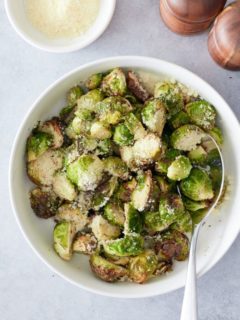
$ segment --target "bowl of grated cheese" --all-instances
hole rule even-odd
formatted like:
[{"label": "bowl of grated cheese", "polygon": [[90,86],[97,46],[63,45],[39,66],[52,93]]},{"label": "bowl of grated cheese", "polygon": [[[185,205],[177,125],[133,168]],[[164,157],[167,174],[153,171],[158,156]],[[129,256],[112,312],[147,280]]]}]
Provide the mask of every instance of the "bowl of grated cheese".
[{"label": "bowl of grated cheese", "polygon": [[50,52],[63,53],[76,51],[87,46],[97,39],[105,30],[111,21],[115,8],[116,0],[26,0],[5,0],[6,11],[10,22],[17,33],[29,44],[39,49]]}]

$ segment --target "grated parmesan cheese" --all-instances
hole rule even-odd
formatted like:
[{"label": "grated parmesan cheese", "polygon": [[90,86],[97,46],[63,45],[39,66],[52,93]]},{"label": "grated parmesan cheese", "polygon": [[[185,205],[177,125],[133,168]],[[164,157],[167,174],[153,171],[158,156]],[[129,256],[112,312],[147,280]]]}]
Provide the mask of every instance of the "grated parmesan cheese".
[{"label": "grated parmesan cheese", "polygon": [[25,9],[28,18],[34,27],[50,38],[61,38],[66,37],[71,38],[79,36],[85,32],[95,21],[99,11],[99,0],[25,0]]}]

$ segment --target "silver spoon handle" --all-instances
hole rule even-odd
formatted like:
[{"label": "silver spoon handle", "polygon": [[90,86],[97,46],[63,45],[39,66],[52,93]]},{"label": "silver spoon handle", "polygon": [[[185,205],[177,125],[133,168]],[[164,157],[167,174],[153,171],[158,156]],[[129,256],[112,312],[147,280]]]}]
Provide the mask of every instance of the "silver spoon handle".
[{"label": "silver spoon handle", "polygon": [[196,248],[199,231],[199,226],[197,226],[194,231],[193,235],[192,236],[190,252],[188,265],[186,282],[184,295],[180,320],[197,320],[198,318],[197,294],[196,272]]}]

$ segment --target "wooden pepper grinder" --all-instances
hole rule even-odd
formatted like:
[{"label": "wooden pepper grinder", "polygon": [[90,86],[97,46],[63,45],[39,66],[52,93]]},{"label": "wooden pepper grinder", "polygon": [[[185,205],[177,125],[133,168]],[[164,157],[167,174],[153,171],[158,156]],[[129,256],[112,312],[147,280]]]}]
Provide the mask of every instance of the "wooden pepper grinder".
[{"label": "wooden pepper grinder", "polygon": [[186,35],[195,33],[200,32],[208,28],[214,19],[217,15],[223,8],[227,0],[160,0],[160,13],[165,24],[173,31],[177,33]]},{"label": "wooden pepper grinder", "polygon": [[208,43],[208,48],[211,55],[214,60],[221,66],[227,69],[234,70],[240,70],[240,0],[231,4],[225,8],[222,12],[216,19],[213,28],[209,34]]}]

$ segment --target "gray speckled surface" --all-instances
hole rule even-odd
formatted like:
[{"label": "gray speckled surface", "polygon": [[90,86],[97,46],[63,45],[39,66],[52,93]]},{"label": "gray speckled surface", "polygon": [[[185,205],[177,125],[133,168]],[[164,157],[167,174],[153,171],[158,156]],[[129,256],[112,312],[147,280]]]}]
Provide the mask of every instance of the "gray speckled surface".
[{"label": "gray speckled surface", "polygon": [[[11,146],[17,129],[30,105],[43,90],[61,75],[86,62],[109,56],[133,54],[151,56],[167,60],[183,66],[198,74],[220,92],[240,118],[239,96],[240,80],[240,73],[232,73],[219,68],[209,57],[206,44],[207,33],[191,37],[181,37],[170,32],[163,24],[159,17],[158,0],[117,0],[117,5],[114,17],[109,27],[102,37],[88,47],[76,53],[59,55],[45,53],[31,47],[21,40],[9,25],[2,0],[0,4],[0,37],[1,41],[0,58],[0,81],[1,112],[0,125],[1,131],[0,182],[0,209],[1,221],[0,244],[0,320],[13,320],[17,319],[32,320],[62,320],[89,319],[94,320],[121,319],[162,319],[173,320],[178,319],[182,300],[183,290],[179,290],[169,294],[153,298],[137,300],[117,300],[94,295],[77,288],[52,273],[34,254],[23,238],[15,222],[9,200],[7,185],[7,171]],[[199,280],[199,302],[200,320],[239,320],[240,282],[240,236],[222,260],[209,272]]]}]

